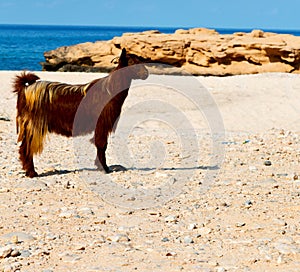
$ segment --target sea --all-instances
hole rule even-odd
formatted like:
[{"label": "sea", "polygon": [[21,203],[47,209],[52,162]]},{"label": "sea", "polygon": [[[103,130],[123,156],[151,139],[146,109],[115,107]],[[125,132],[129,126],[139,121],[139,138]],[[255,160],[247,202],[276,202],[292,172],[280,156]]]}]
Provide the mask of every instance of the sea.
[{"label": "sea", "polygon": [[[0,70],[18,70],[41,71],[42,67],[40,63],[44,61],[44,52],[55,49],[62,46],[68,46],[80,43],[89,42],[93,42],[101,40],[109,40],[116,36],[120,36],[124,33],[131,32],[139,32],[149,30],[158,30],[163,33],[174,33],[174,31],[180,27],[173,28],[159,27],[138,27],[94,26],[74,26],[40,25],[10,25],[0,24]],[[230,34],[236,32],[249,32],[252,30],[246,29],[215,29],[221,34]],[[300,31],[267,30],[263,30],[277,33],[292,34],[300,37]],[[185,29],[189,28],[181,28]]]}]

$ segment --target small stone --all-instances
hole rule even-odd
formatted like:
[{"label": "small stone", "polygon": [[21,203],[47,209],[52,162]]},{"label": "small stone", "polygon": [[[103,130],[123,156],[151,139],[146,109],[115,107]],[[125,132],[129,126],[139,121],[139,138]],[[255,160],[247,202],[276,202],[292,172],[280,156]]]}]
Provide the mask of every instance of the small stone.
[{"label": "small stone", "polygon": [[176,252],[170,252],[166,253],[166,256],[170,257],[174,257],[178,255],[177,254]]},{"label": "small stone", "polygon": [[165,217],[165,222],[171,223],[175,223],[178,222],[178,217],[173,215],[168,215],[170,216]]},{"label": "small stone", "polygon": [[93,215],[94,213],[92,209],[88,207],[82,207],[84,208],[80,208],[78,211],[80,215]]},{"label": "small stone", "polygon": [[81,244],[79,244],[75,246],[75,249],[78,250],[84,251],[86,248],[86,246]]},{"label": "small stone", "polygon": [[155,176],[158,178],[162,177],[163,178],[168,177],[168,174],[157,172],[156,171]]},{"label": "small stone", "polygon": [[194,223],[192,223],[188,225],[188,230],[192,230],[197,228],[197,225]]},{"label": "small stone", "polygon": [[121,234],[116,234],[118,235],[110,236],[106,239],[109,241],[116,242],[129,242],[130,240],[130,239],[127,235]]},{"label": "small stone", "polygon": [[164,238],[163,237],[161,241],[164,242],[169,242],[170,241],[169,238],[165,237]]},{"label": "small stone", "polygon": [[246,223],[244,222],[238,222],[237,224],[236,222],[236,227],[242,227],[246,225]]},{"label": "small stone", "polygon": [[14,248],[10,254],[11,257],[16,257],[20,255],[20,254],[19,250],[15,249]]},{"label": "small stone", "polygon": [[56,240],[57,239],[57,235],[50,233],[48,233],[45,238],[45,239],[49,241],[52,240]]},{"label": "small stone", "polygon": [[257,171],[257,167],[255,166],[249,166],[249,170],[253,172],[256,171]]},{"label": "small stone", "polygon": [[13,235],[11,239],[11,242],[15,244],[18,244],[19,242],[18,236],[17,235]]},{"label": "small stone", "polygon": [[23,250],[20,252],[20,256],[22,257],[26,257],[25,258],[30,256],[31,254],[32,253],[28,250]]},{"label": "small stone", "polygon": [[247,200],[244,204],[245,208],[249,208],[252,207],[253,204],[251,200]]},{"label": "small stone", "polygon": [[184,237],[183,241],[185,241],[183,242],[187,244],[194,243],[193,239],[191,238],[193,237],[187,236],[185,237]]},{"label": "small stone", "polygon": [[195,209],[199,209],[201,206],[199,204],[195,204],[194,207]]},{"label": "small stone", "polygon": [[8,246],[0,247],[0,258],[5,258],[9,257],[11,253],[13,250],[13,249],[10,245],[6,245]]},{"label": "small stone", "polygon": [[294,180],[298,180],[299,178],[297,174],[294,174],[293,179]]},{"label": "small stone", "polygon": [[0,116],[0,121],[7,121],[8,122],[12,120],[7,116]]},{"label": "small stone", "polygon": [[149,215],[157,216],[161,216],[161,213],[158,211],[149,211],[149,213],[148,211]]},{"label": "small stone", "polygon": [[224,202],[220,204],[220,206],[225,207],[230,207],[230,204],[229,204],[225,202]]},{"label": "small stone", "polygon": [[272,164],[273,163],[269,160],[265,160],[267,161],[264,161],[264,165],[267,166],[271,166]]}]

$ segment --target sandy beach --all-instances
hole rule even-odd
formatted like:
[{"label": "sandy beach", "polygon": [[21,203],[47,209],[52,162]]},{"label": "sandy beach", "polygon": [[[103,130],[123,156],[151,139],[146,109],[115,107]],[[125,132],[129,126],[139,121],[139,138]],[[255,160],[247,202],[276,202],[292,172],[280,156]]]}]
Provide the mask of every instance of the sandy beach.
[{"label": "sandy beach", "polygon": [[[191,77],[154,75],[144,82],[138,81],[133,86],[123,108],[123,112],[116,134],[110,138],[107,156],[108,164],[123,164],[129,171],[105,175],[93,170],[94,150],[84,138],[76,140],[55,135],[49,135],[42,154],[35,158],[36,171],[42,176],[31,179],[25,177],[19,161],[15,118],[16,114],[16,97],[12,92],[12,83],[17,71],[0,71],[0,219],[0,271],[210,271],[214,272],[233,271],[299,271],[300,263],[300,86],[300,75],[279,73],[223,77]],[[41,79],[71,83],[84,83],[105,75],[94,73],[77,73],[37,72]]]}]

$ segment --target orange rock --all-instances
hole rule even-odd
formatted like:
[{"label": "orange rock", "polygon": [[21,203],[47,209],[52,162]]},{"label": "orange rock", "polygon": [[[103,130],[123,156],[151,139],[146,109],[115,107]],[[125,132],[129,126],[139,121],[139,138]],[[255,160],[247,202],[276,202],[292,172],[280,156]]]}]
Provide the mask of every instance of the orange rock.
[{"label": "orange rock", "polygon": [[[43,70],[58,71],[76,70],[83,71],[110,71],[115,66],[110,61],[120,54],[120,50],[124,47],[130,52],[138,55],[146,61],[157,63],[163,63],[176,67],[180,67],[187,72],[197,75],[226,75],[247,74],[267,72],[288,72],[299,73],[300,61],[300,38],[292,35],[263,32],[262,30],[254,30],[249,33],[238,33],[222,35],[214,30],[202,28],[196,28],[187,30],[179,29],[172,34],[163,34],[156,30],[139,33],[126,33],[120,37],[116,37],[109,41],[100,41],[93,43],[90,42],[66,47],[61,47],[44,53],[45,61],[43,64]],[[166,74],[173,73],[175,69],[164,68]],[[156,69],[157,72],[161,73],[161,69]]]}]

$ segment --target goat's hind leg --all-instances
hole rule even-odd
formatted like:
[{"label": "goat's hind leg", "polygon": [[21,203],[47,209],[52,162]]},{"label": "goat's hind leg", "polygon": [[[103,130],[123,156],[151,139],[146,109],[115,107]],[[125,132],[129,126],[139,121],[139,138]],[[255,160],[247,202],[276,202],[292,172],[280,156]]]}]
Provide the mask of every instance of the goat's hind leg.
[{"label": "goat's hind leg", "polygon": [[29,143],[27,138],[26,140],[26,136],[22,141],[21,145],[19,149],[20,159],[22,163],[23,168],[25,171],[26,176],[31,177],[29,178],[37,177],[38,175],[34,168],[33,158],[33,154],[31,154],[30,149],[30,141]]}]

